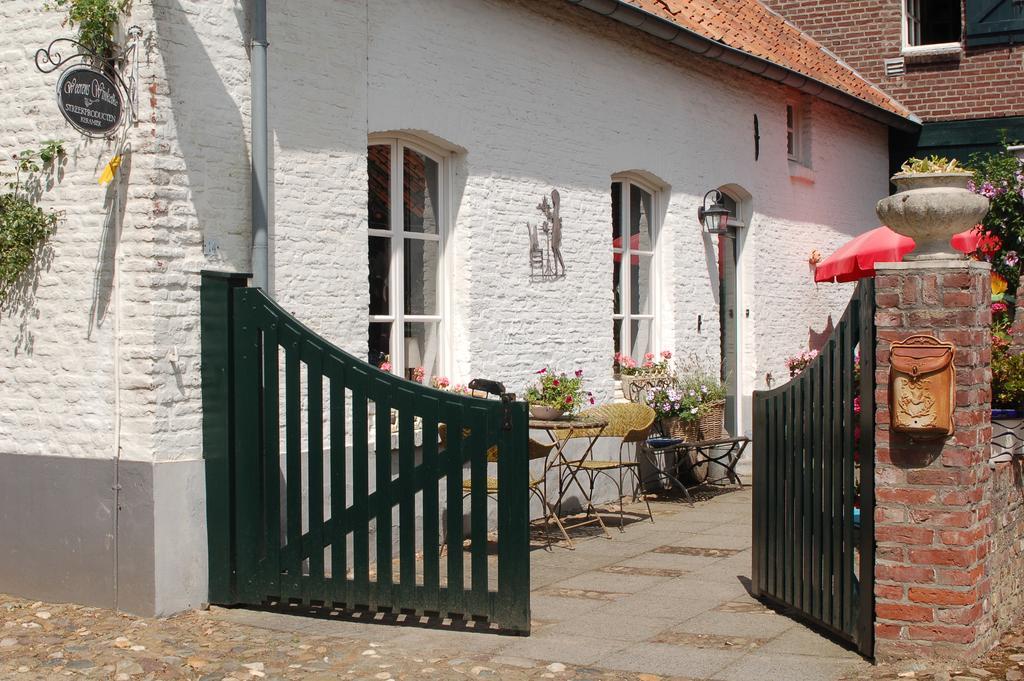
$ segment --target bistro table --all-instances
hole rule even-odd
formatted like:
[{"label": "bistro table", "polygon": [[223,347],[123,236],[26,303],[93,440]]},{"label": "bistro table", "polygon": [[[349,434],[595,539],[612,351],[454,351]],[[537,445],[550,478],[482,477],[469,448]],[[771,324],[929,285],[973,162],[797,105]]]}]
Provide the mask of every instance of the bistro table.
[{"label": "bistro table", "polygon": [[[573,417],[574,418],[549,420],[530,418],[529,423],[530,429],[544,431],[554,446],[545,461],[543,476],[546,519],[553,519],[568,540],[570,550],[576,548],[568,537],[567,530],[595,523],[599,524],[607,536],[611,538],[601,516],[594,509],[590,493],[587,486],[581,484],[577,476],[584,461],[591,456],[593,448],[608,424],[607,420]],[[572,480],[576,483],[585,501],[586,516],[584,520],[568,525],[563,524],[559,517],[562,501]],[[586,448],[581,456],[570,459],[565,450],[568,443],[574,439],[583,439],[587,441]],[[552,502],[547,493],[547,480],[549,472],[554,471],[558,472],[559,486],[557,498]]]},{"label": "bistro table", "polygon": [[[727,437],[702,441],[685,441],[669,438],[650,438],[640,449],[640,453],[646,457],[654,469],[658,478],[667,480],[680,488],[689,503],[693,501],[688,488],[679,480],[684,472],[695,479],[700,478],[696,484],[706,484],[728,480],[742,487],[742,482],[734,470],[751,439],[742,437]],[[724,469],[725,474],[714,478],[708,479],[713,463]],[[663,466],[657,463],[657,455],[675,454],[675,461],[670,466],[667,455]],[[695,474],[700,466],[707,466],[702,477]]]}]

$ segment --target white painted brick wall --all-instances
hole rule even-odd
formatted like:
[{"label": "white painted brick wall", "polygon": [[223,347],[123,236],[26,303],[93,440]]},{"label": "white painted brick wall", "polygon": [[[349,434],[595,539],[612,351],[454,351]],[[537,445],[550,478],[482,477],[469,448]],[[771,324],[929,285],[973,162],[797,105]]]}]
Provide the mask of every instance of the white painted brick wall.
[{"label": "white painted brick wall", "polygon": [[[708,188],[734,182],[752,194],[754,214],[744,254],[748,389],[762,385],[765,371],[781,378],[783,357],[806,347],[809,328],[820,332],[829,313],[838,320],[850,287],[812,284],[806,260],[813,247],[825,254],[858,231],[875,226],[873,202],[886,193],[886,129],[829,105],[814,103],[814,184],[790,180],[785,153],[784,88],[671,48],[583,10],[540,0],[377,0],[367,3],[321,0],[311,3],[270,3],[273,287],[277,298],[307,324],[360,356],[366,351],[366,139],[369,132],[423,130],[466,150],[454,158],[456,215],[452,241],[455,351],[449,371],[455,379],[498,377],[518,392],[539,366],[584,367],[600,400],[611,398],[610,179],[614,172],[642,169],[664,180],[668,202],[662,231],[663,347],[718,358],[717,297],[694,213]],[[246,16],[233,5],[192,0],[136,0],[133,19],[147,34],[141,51],[140,122],[130,133],[132,156],[120,241],[105,227],[107,191],[95,184],[111,145],[84,141],[60,121],[52,96],[55,77],[39,74],[30,61],[33,51],[61,33],[58,15],[42,13],[34,0],[6,0],[0,8],[0,150],[4,155],[56,135],[67,139],[71,155],[62,181],[43,201],[68,213],[52,243],[53,259],[35,281],[34,304],[3,313],[0,324],[0,452],[109,456],[113,446],[114,358],[113,314],[120,310],[120,393],[124,456],[169,461],[201,457],[198,311],[199,269],[247,270],[249,265],[248,71]],[[565,280],[530,283],[525,221],[537,222],[536,203],[554,187],[563,195]],[[761,161],[753,162],[753,114],[761,119]],[[119,304],[110,295],[113,257],[121,264]],[[216,257],[203,257],[203,241],[219,243]]]}]

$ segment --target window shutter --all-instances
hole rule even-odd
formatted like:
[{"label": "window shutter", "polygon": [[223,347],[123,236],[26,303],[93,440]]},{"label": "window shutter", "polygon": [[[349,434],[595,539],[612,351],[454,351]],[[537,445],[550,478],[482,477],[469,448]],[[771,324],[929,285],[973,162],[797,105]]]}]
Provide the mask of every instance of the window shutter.
[{"label": "window shutter", "polygon": [[984,46],[991,45],[1024,43],[1024,0],[966,0],[966,43],[968,47]]}]

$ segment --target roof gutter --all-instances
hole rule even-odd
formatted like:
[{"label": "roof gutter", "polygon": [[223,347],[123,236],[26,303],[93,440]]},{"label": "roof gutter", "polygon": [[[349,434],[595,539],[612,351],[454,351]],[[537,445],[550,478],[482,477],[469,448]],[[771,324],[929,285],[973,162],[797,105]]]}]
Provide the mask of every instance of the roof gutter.
[{"label": "roof gutter", "polygon": [[567,0],[571,3],[615,20],[707,58],[733,66],[793,88],[824,100],[896,129],[911,132],[920,130],[921,120],[913,114],[906,118],[860,99],[837,88],[764,59],[720,43],[639,8],[624,0]]}]

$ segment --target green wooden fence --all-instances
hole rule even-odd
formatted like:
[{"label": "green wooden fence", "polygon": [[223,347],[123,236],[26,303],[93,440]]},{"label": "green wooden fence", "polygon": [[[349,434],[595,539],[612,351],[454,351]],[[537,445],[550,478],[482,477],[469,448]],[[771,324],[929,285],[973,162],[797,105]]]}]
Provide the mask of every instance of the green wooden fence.
[{"label": "green wooden fence", "polygon": [[[335,347],[298,322],[258,289],[246,287],[247,275],[202,272],[202,371],[210,569],[210,602],[224,604],[294,604],[484,620],[514,631],[529,632],[528,424],[526,403],[473,398],[439,391],[383,372]],[[496,555],[489,554],[488,517],[488,449],[499,450],[495,472],[502,485],[496,501],[497,527]],[[464,497],[463,480],[472,480],[471,492]],[[442,437],[444,429],[464,437]],[[396,413],[397,433],[392,428],[392,413]],[[470,539],[469,556],[462,546]]]},{"label": "green wooden fence", "polygon": [[[874,280],[862,280],[837,327],[817,358],[799,376],[774,390],[754,392],[754,529],[753,584],[755,595],[785,605],[854,645],[869,658],[873,652],[874,490]],[[859,397],[860,413],[856,413],[855,397]],[[859,368],[855,358],[859,347]]]}]

